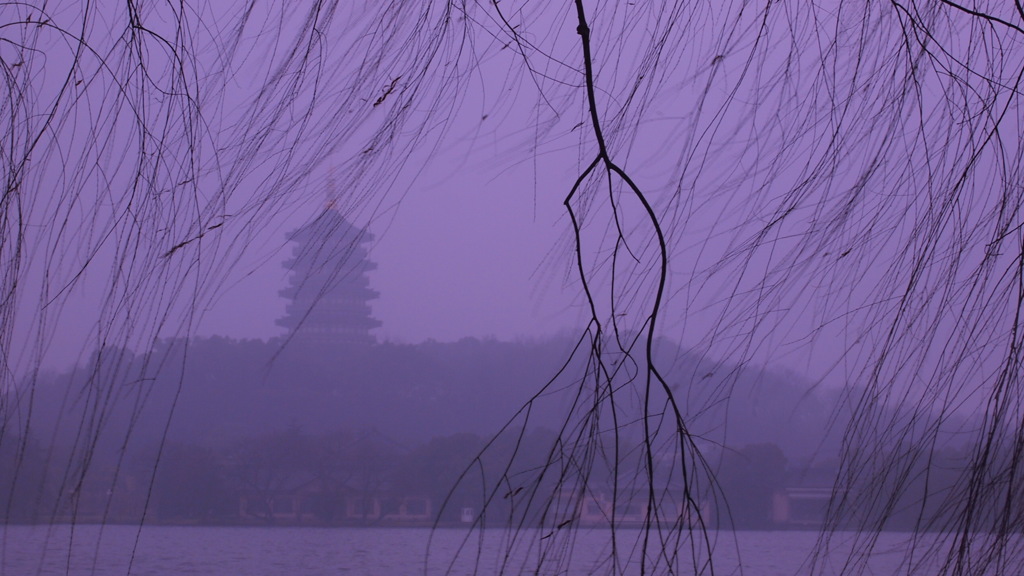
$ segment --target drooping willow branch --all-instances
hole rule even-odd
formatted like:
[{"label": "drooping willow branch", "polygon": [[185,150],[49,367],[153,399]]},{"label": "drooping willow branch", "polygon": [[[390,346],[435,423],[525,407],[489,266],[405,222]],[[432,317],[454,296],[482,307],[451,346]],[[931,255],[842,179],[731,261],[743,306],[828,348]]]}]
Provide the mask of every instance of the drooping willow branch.
[{"label": "drooping willow branch", "polygon": [[[614,258],[618,257],[620,242],[625,239],[617,211],[613,178],[620,179],[643,208],[655,237],[658,257],[658,271],[653,302],[643,324],[646,335],[644,344],[643,411],[643,439],[647,485],[647,515],[641,551],[641,574],[647,573],[651,531],[660,530],[661,516],[657,494],[666,487],[657,486],[654,453],[656,433],[651,426],[651,420],[656,417],[652,400],[652,386],[658,386],[665,395],[681,455],[691,451],[701,460],[698,449],[687,431],[682,411],[678,405],[673,391],[658,370],[654,356],[654,345],[657,335],[657,323],[663,302],[668,272],[668,249],[659,219],[649,200],[632,179],[611,157],[602,130],[600,114],[597,103],[590,29],[582,0],[575,0],[578,20],[577,32],[580,38],[584,66],[585,86],[593,136],[598,149],[594,159],[580,175],[563,203],[571,219],[575,239],[578,270],[592,314],[591,323],[595,327],[593,352],[600,366],[601,360],[602,321],[597,314],[593,294],[588,284],[588,272],[583,263],[583,251],[579,220],[573,208],[573,202],[583,182],[597,169],[606,173],[617,237]],[[694,493],[685,457],[679,458],[686,509],[694,514],[693,523],[699,526],[710,558],[711,547],[700,505]],[[617,307],[612,293],[611,311],[616,342],[625,356],[630,357],[631,347],[623,347],[616,320]],[[670,540],[661,539],[656,564],[664,559],[667,567],[671,571],[673,555],[667,549]],[[615,408],[609,380],[608,401],[614,413]],[[616,272],[613,265],[611,283],[614,289]],[[678,522],[679,518],[669,518],[673,522]]]},{"label": "drooping willow branch", "polygon": [[[323,202],[324,165],[337,161],[348,186],[337,199],[350,215],[375,218],[412,163],[426,162],[455,122],[475,74],[508,49],[518,63],[501,88],[534,88],[537,108],[510,116],[516,132],[528,116],[535,140],[522,156],[540,158],[575,133],[582,161],[566,198],[576,267],[590,314],[582,342],[548,390],[571,386],[566,418],[547,457],[529,476],[509,464],[498,468],[502,489],[488,486],[493,501],[512,501],[514,526],[537,527],[554,565],[572,553],[569,529],[588,492],[610,491],[613,508],[641,500],[647,511],[641,565],[654,571],[677,560],[677,541],[653,541],[678,491],[691,514],[673,526],[703,525],[707,475],[678,398],[685,383],[662,371],[654,345],[660,331],[740,363],[773,361],[795,342],[816,344],[832,357],[850,417],[831,514],[833,528],[853,526],[866,533],[858,554],[869,555],[876,535],[896,513],[913,508],[920,529],[945,531],[935,549],[947,556],[946,574],[1008,561],[1017,529],[1024,448],[1021,315],[1022,245],[1021,33],[1024,13],[1021,2],[725,2],[593,0],[588,21],[583,2],[378,2],[363,6],[323,0],[302,7],[246,2],[232,14],[213,2],[146,3],[0,2],[4,194],[0,200],[0,410],[0,443],[15,441],[22,455],[36,426],[29,417],[49,345],[83,293],[100,292],[87,346],[84,384],[66,398],[89,406],[87,416],[77,421],[82,468],[66,468],[66,487],[79,485],[99,436],[133,433],[107,428],[114,408],[127,405],[137,423],[154,370],[179,370],[148,353],[163,335],[189,335],[248,250],[281,215]],[[924,501],[906,501],[913,479],[933,480],[951,430],[968,439],[960,476],[951,488]],[[560,122],[583,100],[590,120],[571,127]],[[617,540],[606,571],[622,571]],[[545,39],[544,31],[561,30],[563,41]],[[965,412],[979,415],[970,425],[958,421]],[[591,24],[613,32],[592,38]],[[628,219],[638,205],[642,223]]]},{"label": "drooping willow branch", "polygon": [[[656,210],[636,182],[614,159],[605,138],[598,102],[590,30],[582,1],[575,2],[583,71],[581,84],[588,111],[590,132],[597,151],[576,178],[563,202],[572,225],[576,269],[590,315],[583,338],[570,356],[582,358],[564,367],[541,393],[568,377],[572,400],[565,418],[542,465],[523,471],[508,465],[497,471],[499,485],[484,499],[487,506],[503,499],[520,499],[518,511],[513,505],[505,522],[515,529],[506,544],[507,559],[501,566],[502,573],[518,573],[524,569],[547,571],[571,568],[576,527],[586,506],[605,506],[611,548],[604,559],[577,559],[579,569],[612,574],[632,572],[637,563],[641,573],[679,573],[681,563],[689,561],[694,572],[709,570],[712,547],[705,509],[711,491],[700,492],[700,481],[711,476],[689,430],[673,390],[656,366],[655,351],[658,323],[667,283],[669,249]],[[589,264],[583,230],[585,224],[576,206],[581,195],[595,195],[603,188],[607,194],[615,237],[610,257],[610,279],[603,283]],[[626,237],[647,234],[656,254],[654,279],[618,292],[619,258],[641,264]],[[633,325],[639,329],[624,330],[620,300],[643,300],[646,293],[653,295]],[[642,207],[643,221],[628,232],[618,204],[629,200]],[[540,400],[540,393],[515,416],[522,423],[514,439],[517,451],[529,422],[531,405]],[[621,527],[640,521],[643,535],[635,542],[622,542]],[[522,559],[523,549],[536,552],[540,559],[532,568]],[[662,438],[666,420],[672,439],[666,442]],[[618,198],[617,181],[625,185],[624,198]],[[639,515],[625,516],[622,511],[639,507]],[[473,526],[484,527],[484,512]],[[479,461],[463,478],[473,477]],[[594,188],[586,184],[592,179],[600,183]],[[682,553],[689,546],[690,556]]]}]

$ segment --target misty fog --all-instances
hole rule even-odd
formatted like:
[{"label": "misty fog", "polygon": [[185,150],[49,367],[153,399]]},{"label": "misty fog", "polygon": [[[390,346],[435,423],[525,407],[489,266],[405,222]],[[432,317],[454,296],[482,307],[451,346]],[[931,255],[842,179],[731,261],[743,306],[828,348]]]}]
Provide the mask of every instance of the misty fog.
[{"label": "misty fog", "polygon": [[809,573],[1008,574],[1022,557],[1024,242],[1020,88],[1024,66],[1024,8],[1019,3],[927,1],[860,2],[518,1],[90,2],[0,2],[4,193],[0,200],[0,503],[4,511],[0,574],[279,573],[289,564],[306,573],[559,574]]}]

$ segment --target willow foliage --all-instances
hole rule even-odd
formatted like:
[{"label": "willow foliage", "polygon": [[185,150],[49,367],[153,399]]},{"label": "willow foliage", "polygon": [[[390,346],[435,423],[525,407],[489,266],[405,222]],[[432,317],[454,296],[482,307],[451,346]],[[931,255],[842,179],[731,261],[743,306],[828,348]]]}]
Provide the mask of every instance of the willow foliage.
[{"label": "willow foliage", "polygon": [[[690,419],[701,410],[668,384],[671,367],[657,364],[657,338],[679,337],[741,362],[787,352],[793,342],[836,353],[830,376],[851,383],[845,405],[852,413],[829,514],[831,527],[855,525],[864,536],[845,568],[855,574],[912,477],[921,474],[951,432],[943,426],[965,410],[978,416],[975,428],[953,431],[966,440],[966,463],[951,490],[933,496],[949,514],[929,516],[935,502],[916,501],[920,528],[942,532],[934,544],[948,574],[1002,573],[1013,559],[1021,519],[1024,261],[1020,87],[1024,66],[1024,9],[1019,2],[606,1],[403,1],[277,3],[0,1],[0,61],[3,195],[0,199],[0,356],[3,382],[1,442],[26,448],[34,385],[63,319],[90,295],[90,377],[81,392],[92,412],[80,425],[80,452],[87,455],[115,399],[127,394],[142,406],[150,394],[144,382],[128,391],[105,386],[113,374],[139,369],[126,350],[151,348],[160,337],[191,334],[204,310],[277,218],[323,201],[308,194],[329,167],[347,186],[335,201],[351,215],[373,216],[399,200],[418,170],[454,139],[466,101],[486,93],[483,127],[507,143],[507,157],[526,160],[569,147],[577,152],[574,174],[537,175],[542,198],[564,200],[573,248],[563,255],[576,268],[591,317],[566,368],[547,385],[575,389],[575,400],[544,465],[529,479],[508,475],[494,486],[491,499],[519,489],[544,513],[513,518],[519,527],[554,526],[552,532],[517,531],[504,545],[535,551],[528,566],[506,565],[507,572],[554,570],[572,559],[572,516],[592,486],[604,481],[616,503],[637,503],[649,512],[638,542],[612,531],[608,574],[639,561],[645,573],[711,572],[715,545],[707,530],[718,491]],[[832,542],[825,530],[813,566],[822,570]],[[155,355],[140,370],[181,370]],[[912,547],[903,566],[912,574],[923,551]],[[514,435],[529,417],[529,404],[504,433]]]}]

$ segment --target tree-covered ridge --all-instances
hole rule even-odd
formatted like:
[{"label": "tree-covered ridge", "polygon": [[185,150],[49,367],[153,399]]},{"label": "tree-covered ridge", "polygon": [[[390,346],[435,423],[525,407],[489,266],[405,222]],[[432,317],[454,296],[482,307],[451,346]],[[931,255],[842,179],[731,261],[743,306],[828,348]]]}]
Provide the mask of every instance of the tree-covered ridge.
[{"label": "tree-covered ridge", "polygon": [[[21,462],[18,474],[5,478],[10,520],[70,519],[76,510],[84,517],[130,518],[149,509],[149,520],[171,522],[291,522],[328,524],[379,521],[459,521],[462,506],[479,512],[485,499],[492,519],[538,512],[541,502],[515,507],[513,497],[540,483],[554,494],[549,459],[566,406],[574,402],[573,387],[556,377],[540,396],[536,385],[557,372],[573,342],[565,338],[511,342],[467,338],[457,342],[337,346],[312,340],[239,340],[216,338],[163,341],[144,355],[114,349],[98,351],[88,363],[36,387],[34,396],[13,397],[31,424],[21,454],[9,450],[20,443],[5,440],[7,462]],[[673,388],[685,400],[692,429],[718,473],[717,484],[700,495],[720,525],[753,528],[821,523],[826,507],[820,499],[843,487],[835,484],[838,435],[846,417],[837,409],[842,392],[815,391],[796,375],[709,360],[661,340],[657,357],[673,365]],[[561,513],[577,509],[586,523],[618,512],[635,521],[643,502],[626,497],[612,505],[612,487],[640,464],[635,455],[622,455],[619,470],[604,469],[585,479],[589,495],[570,498]],[[62,471],[80,469],[88,462],[89,470],[80,484]],[[94,427],[96,442],[84,442],[82,427]],[[468,479],[485,469],[486,487]],[[797,490],[794,501],[778,500],[791,488]],[[99,406],[105,407],[105,418],[95,418]],[[670,488],[678,479],[662,478]]]},{"label": "tree-covered ridge", "polygon": [[[418,344],[339,345],[314,341],[213,339],[165,340],[143,355],[124,350],[100,350],[87,365],[53,376],[30,397],[23,395],[18,413],[31,418],[38,433],[66,427],[53,438],[76,433],[78,423],[102,406],[117,406],[104,421],[103,427],[133,426],[134,442],[156,442],[167,430],[168,440],[215,446],[295,425],[314,433],[340,428],[376,429],[398,440],[407,441],[464,432],[490,436],[519,414],[517,426],[526,415],[521,409],[529,402],[529,426],[556,428],[567,405],[573,401],[572,382],[561,364],[575,342],[565,338],[514,342],[469,338],[449,343],[430,341]],[[660,341],[656,354],[674,367],[671,385],[682,398],[694,432],[711,445],[774,442],[800,458],[836,450],[835,440],[823,442],[841,414],[833,414],[840,393],[813,389],[796,374],[708,360],[667,341]],[[550,379],[550,384],[538,395],[539,386]],[[145,419],[134,411],[145,410]]]}]

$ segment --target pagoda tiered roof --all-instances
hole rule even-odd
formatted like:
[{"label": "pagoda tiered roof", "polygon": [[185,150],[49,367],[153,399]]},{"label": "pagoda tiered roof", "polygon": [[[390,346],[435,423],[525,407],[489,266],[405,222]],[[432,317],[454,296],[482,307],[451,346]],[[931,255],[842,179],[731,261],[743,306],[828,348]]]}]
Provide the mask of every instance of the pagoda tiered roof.
[{"label": "pagoda tiered roof", "polygon": [[379,296],[378,292],[370,288],[367,274],[377,267],[370,259],[366,245],[375,238],[371,233],[350,223],[334,207],[329,207],[312,222],[288,234],[287,238],[297,243],[290,258],[283,265],[291,271],[289,285],[278,293],[291,301],[286,308],[286,315],[278,320],[278,324],[291,330],[293,337],[318,339],[341,343],[371,343],[376,340],[369,332],[382,324],[373,317],[369,302]]}]

